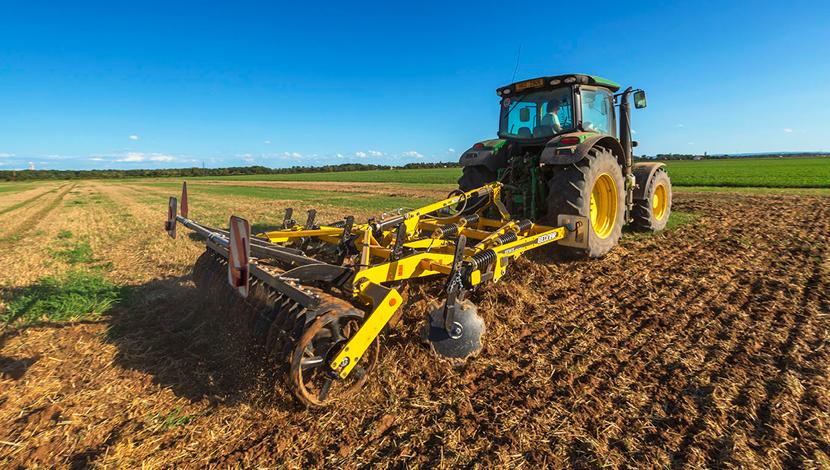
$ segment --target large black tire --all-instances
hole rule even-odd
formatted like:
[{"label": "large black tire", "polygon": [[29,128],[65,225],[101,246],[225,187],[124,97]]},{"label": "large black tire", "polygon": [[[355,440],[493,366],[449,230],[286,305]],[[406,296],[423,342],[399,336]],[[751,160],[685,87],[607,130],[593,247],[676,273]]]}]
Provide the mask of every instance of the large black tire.
[{"label": "large black tire", "polygon": [[[576,215],[588,218],[588,245],[587,249],[569,247],[558,245],[559,251],[571,257],[586,257],[595,258],[603,256],[618,244],[624,222],[625,202],[624,180],[621,167],[617,159],[611,151],[602,147],[594,147],[585,158],[577,163],[556,168],[548,183],[547,215],[545,219],[546,224],[556,225],[560,214]],[[606,192],[609,204],[615,204],[614,211],[609,210],[605,223],[601,227],[602,233],[597,232],[591,220],[591,196],[595,186],[601,178],[603,182],[599,186],[613,189],[613,194]]]},{"label": "large black tire", "polygon": [[468,191],[482,186],[496,180],[496,173],[490,170],[485,166],[468,166],[462,168],[462,175],[458,181],[458,188],[464,191]]},{"label": "large black tire", "polygon": [[671,182],[665,168],[658,168],[645,183],[644,199],[635,199],[632,213],[634,226],[640,230],[656,232],[664,229],[669,219],[671,213],[672,197],[672,191]]},{"label": "large black tire", "polygon": [[[469,191],[480,187],[486,184],[496,181],[497,176],[496,172],[491,171],[485,166],[467,166],[462,168],[462,175],[458,181],[458,188],[463,191]],[[466,209],[476,208],[483,198],[478,197],[468,200],[466,206],[465,213],[474,212]]]}]

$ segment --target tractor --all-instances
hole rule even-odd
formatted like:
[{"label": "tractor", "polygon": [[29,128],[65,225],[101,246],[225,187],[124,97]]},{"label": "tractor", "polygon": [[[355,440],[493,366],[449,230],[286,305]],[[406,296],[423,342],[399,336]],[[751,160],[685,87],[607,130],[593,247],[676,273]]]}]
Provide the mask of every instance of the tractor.
[{"label": "tractor", "polygon": [[460,156],[463,172],[458,182],[460,190],[469,190],[494,181],[503,182],[503,201],[512,215],[554,225],[560,214],[584,216],[589,219],[587,246],[567,246],[567,242],[559,242],[558,249],[563,253],[574,256],[601,257],[619,242],[623,225],[630,224],[640,230],[657,231],[664,229],[671,213],[671,182],[663,164],[655,162],[633,163],[632,149],[638,145],[631,137],[629,96],[633,94],[635,109],[645,108],[647,104],[645,91],[629,87],[619,94],[620,86],[609,80],[592,75],[570,74],[535,78],[500,87],[496,92],[501,99],[498,138],[477,143]]}]

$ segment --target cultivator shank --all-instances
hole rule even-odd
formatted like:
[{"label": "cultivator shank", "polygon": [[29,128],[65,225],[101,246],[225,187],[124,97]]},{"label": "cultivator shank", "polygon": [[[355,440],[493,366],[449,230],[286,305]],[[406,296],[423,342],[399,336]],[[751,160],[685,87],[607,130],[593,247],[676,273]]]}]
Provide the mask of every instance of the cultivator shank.
[{"label": "cultivator shank", "polygon": [[352,216],[328,225],[317,225],[315,211],[309,211],[304,225],[297,224],[290,209],[286,211],[280,230],[251,235],[248,222],[232,215],[228,230],[206,226],[188,218],[187,191],[183,186],[181,214],[177,214],[177,199],[170,198],[166,230],[175,238],[178,223],[204,237],[207,249],[194,266],[195,283],[212,296],[218,307],[237,315],[245,335],[268,350],[270,357],[286,367],[288,382],[295,395],[308,406],[322,406],[358,391],[371,372],[378,355],[379,335],[392,319],[400,316],[403,299],[397,288],[410,279],[434,276],[446,276],[445,297],[434,303],[422,332],[438,355],[460,361],[479,352],[485,325],[474,304],[465,297],[470,290],[504,276],[511,261],[530,249],[562,241],[572,244],[582,243],[587,220],[572,216],[555,228],[512,219],[501,201],[501,183],[492,183],[467,192],[454,191],[448,198],[421,208],[357,224]]}]

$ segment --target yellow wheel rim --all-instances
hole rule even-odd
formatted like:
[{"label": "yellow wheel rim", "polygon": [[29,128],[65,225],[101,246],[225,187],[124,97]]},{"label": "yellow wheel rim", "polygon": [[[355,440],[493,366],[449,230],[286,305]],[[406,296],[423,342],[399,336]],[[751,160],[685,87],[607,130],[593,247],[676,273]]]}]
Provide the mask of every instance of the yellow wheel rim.
[{"label": "yellow wheel rim", "polygon": [[668,199],[667,190],[664,184],[660,184],[656,186],[652,199],[652,212],[655,219],[659,221],[663,220],[666,214],[668,205]]},{"label": "yellow wheel rim", "polygon": [[617,206],[617,189],[613,179],[608,173],[603,173],[597,178],[592,189],[590,203],[590,217],[593,230],[596,235],[600,238],[607,238],[612,232],[616,223],[618,207]]}]

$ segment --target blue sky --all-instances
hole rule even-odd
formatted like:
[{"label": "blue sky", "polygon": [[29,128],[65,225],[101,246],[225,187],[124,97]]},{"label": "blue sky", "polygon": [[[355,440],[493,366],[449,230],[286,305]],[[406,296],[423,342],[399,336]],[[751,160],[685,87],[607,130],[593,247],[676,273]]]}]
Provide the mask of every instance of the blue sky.
[{"label": "blue sky", "polygon": [[499,102],[494,89],[510,82],[521,46],[517,79],[576,71],[595,74],[647,90],[650,107],[634,112],[633,122],[640,153],[685,152],[734,153],[768,151],[830,151],[830,27],[830,2],[646,2],[641,4],[544,2],[335,2],[41,2],[0,3],[0,169],[23,168],[33,161],[37,168],[68,169],[251,165],[282,166],[354,162],[381,163],[457,160],[458,154],[478,140],[495,137]]}]

